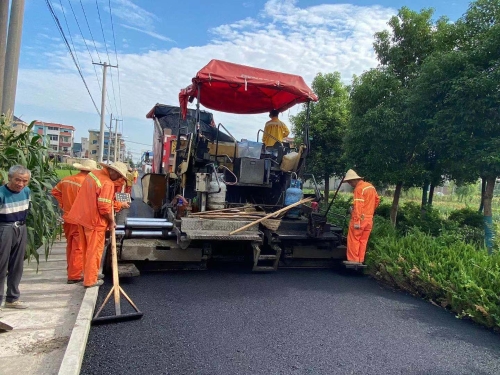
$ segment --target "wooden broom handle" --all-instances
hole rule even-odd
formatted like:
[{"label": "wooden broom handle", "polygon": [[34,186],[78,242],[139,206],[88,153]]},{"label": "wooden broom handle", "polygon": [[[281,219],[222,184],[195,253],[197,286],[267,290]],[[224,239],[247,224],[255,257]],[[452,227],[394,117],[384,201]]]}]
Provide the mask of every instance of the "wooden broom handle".
[{"label": "wooden broom handle", "polygon": [[306,198],[299,201],[295,203],[285,207],[277,211],[267,215],[238,229],[231,232],[230,231],[230,235],[240,232],[248,228],[265,220],[276,216],[283,212],[285,212],[292,208],[301,204],[309,202],[315,199],[316,198],[311,197],[310,198]]}]

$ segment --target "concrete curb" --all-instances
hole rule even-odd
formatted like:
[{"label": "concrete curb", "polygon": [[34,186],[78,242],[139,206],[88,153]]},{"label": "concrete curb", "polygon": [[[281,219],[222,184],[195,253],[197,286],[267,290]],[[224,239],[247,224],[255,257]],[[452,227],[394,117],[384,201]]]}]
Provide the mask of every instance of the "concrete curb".
[{"label": "concrete curb", "polygon": [[85,351],[92,318],[100,287],[93,287],[86,290],[83,300],[68,343],[58,374],[61,375],[79,375]]}]

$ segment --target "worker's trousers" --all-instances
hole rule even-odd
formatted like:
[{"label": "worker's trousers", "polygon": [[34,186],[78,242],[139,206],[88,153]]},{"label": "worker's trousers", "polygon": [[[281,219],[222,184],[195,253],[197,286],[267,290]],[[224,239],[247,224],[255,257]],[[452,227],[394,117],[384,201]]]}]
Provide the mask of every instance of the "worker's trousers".
[{"label": "worker's trousers", "polygon": [[22,277],[27,240],[27,230],[26,225],[15,226],[13,223],[0,223],[0,304],[3,298],[5,280],[7,279],[7,285],[6,302],[13,302],[18,300],[20,296],[19,285]]},{"label": "worker's trousers", "polygon": [[367,244],[373,225],[373,221],[370,219],[361,220],[360,229],[355,229],[352,220],[349,226],[347,241],[347,260],[350,261],[363,263],[364,262]]},{"label": "worker's trousers", "polygon": [[92,286],[97,282],[102,256],[104,250],[105,236],[105,230],[96,230],[85,228],[79,225],[80,242],[82,249],[84,262],[83,267],[84,278],[83,285],[86,286]]},{"label": "worker's trousers", "polygon": [[80,236],[78,226],[77,224],[64,223],[63,226],[67,244],[66,248],[67,266],[67,270],[68,280],[79,280],[82,278],[83,270],[83,254],[80,243]]}]

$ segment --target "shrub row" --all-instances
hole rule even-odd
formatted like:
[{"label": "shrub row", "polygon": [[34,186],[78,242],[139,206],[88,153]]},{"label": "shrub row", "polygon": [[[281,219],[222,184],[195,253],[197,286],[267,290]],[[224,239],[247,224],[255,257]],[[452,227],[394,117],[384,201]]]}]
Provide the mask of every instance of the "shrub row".
[{"label": "shrub row", "polygon": [[444,229],[435,237],[416,228],[410,229],[402,235],[392,227],[389,221],[377,216],[370,242],[370,249],[367,255],[368,272],[379,280],[431,301],[454,312],[459,318],[467,317],[490,328],[500,329],[500,298],[498,292],[500,288],[500,254],[497,250],[493,255],[488,255],[487,251],[466,243],[461,238],[456,236],[456,231]]}]

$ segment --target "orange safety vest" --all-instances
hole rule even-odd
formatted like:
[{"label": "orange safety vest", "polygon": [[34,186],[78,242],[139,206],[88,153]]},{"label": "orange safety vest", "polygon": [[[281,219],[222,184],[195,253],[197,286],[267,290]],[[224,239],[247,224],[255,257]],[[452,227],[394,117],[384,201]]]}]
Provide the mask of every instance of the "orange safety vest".
[{"label": "orange safety vest", "polygon": [[66,221],[74,224],[78,224],[88,229],[105,231],[108,225],[108,221],[103,215],[109,214],[112,210],[115,187],[113,182],[110,178],[107,169],[103,169],[94,171],[89,173],[84,180],[71,209],[67,216]]},{"label": "orange safety vest", "polygon": [[55,198],[58,202],[60,207],[63,211],[63,219],[66,219],[67,215],[69,212],[75,200],[82,183],[88,173],[80,172],[77,174],[72,176],[68,176],[60,180],[52,190],[51,193]]},{"label": "orange safety vest", "polygon": [[375,209],[379,206],[380,200],[376,190],[373,185],[369,183],[364,181],[360,181],[356,186],[353,193],[354,197],[353,204],[353,209],[351,217],[352,223],[355,225],[360,225],[363,220],[372,220]]}]

